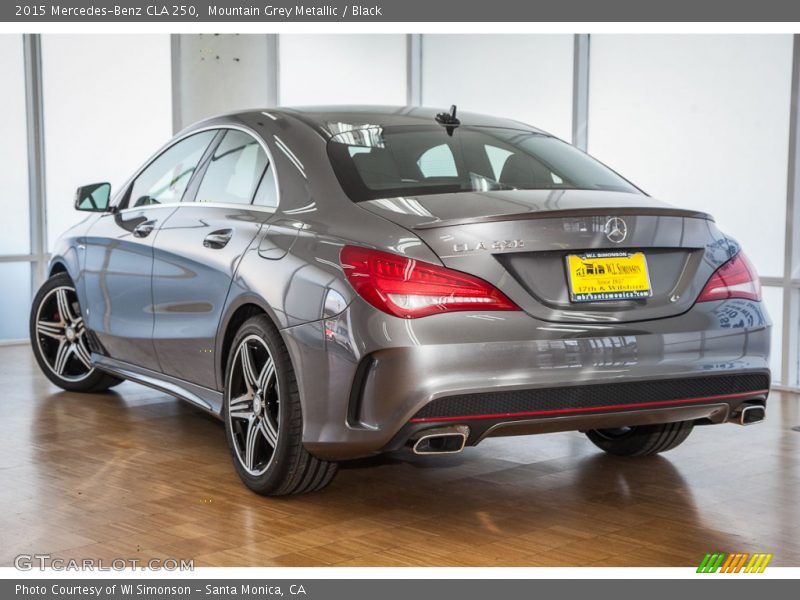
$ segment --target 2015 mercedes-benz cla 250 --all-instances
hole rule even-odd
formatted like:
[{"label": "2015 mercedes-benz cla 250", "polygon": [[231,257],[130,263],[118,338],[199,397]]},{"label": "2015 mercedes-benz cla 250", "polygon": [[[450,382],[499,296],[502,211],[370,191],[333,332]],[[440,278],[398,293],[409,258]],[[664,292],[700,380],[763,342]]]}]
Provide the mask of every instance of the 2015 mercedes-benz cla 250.
[{"label": "2015 mercedes-benz cla 250", "polygon": [[90,214],[55,243],[48,279],[34,299],[30,326],[35,356],[48,379],[66,390],[103,391],[126,379],[178,396],[222,418],[237,473],[248,487],[261,494],[278,495],[318,490],[332,481],[339,461],[408,447],[417,454],[456,453],[489,437],[570,430],[584,432],[602,451],[637,457],[670,450],[685,440],[695,425],[762,421],[770,382],[768,359],[770,328],[756,273],[737,242],[720,231],[711,216],[654,200],[619,175],[563,141],[517,121],[420,108],[326,107],[254,111],[209,119],[177,135],[112,196],[108,183],[79,188],[75,207]]}]

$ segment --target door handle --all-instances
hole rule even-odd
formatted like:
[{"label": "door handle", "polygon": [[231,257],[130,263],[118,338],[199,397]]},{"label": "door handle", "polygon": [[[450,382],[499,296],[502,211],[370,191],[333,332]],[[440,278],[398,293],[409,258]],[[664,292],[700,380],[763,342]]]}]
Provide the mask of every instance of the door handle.
[{"label": "door handle", "polygon": [[214,249],[221,249],[225,247],[232,237],[233,233],[233,229],[225,229],[221,230],[218,230],[211,233],[206,236],[203,242],[204,247]]},{"label": "door handle", "polygon": [[133,235],[138,238],[144,238],[148,236],[152,232],[156,225],[156,221],[150,220],[139,224],[135,227],[133,231]]}]

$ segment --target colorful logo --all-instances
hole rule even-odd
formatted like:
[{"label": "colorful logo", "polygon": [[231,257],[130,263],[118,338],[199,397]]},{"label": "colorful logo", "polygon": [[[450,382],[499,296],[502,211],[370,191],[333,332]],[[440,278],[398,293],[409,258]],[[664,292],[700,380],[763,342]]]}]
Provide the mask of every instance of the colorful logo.
[{"label": "colorful logo", "polygon": [[729,554],[717,552],[713,553],[706,553],[697,570],[697,573],[763,573],[773,557],[772,553],[756,553],[752,554],[744,553],[733,553]]}]

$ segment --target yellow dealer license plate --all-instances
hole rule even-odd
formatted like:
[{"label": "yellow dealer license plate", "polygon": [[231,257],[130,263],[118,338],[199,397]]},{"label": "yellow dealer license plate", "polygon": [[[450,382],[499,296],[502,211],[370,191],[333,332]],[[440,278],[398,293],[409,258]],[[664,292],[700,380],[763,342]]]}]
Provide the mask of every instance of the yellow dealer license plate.
[{"label": "yellow dealer license plate", "polygon": [[649,274],[645,255],[641,252],[632,253],[622,252],[592,252],[579,255],[567,255],[567,268],[571,302],[609,301],[647,298],[652,296]]}]

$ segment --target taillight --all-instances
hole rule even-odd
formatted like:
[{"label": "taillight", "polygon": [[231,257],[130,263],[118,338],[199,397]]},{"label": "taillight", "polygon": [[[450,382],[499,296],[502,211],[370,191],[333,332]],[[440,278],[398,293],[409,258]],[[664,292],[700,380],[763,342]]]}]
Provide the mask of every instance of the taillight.
[{"label": "taillight", "polygon": [[744,254],[740,252],[717,269],[708,281],[699,296],[696,302],[703,302],[736,298],[761,301],[761,286],[756,270]]},{"label": "taillight", "polygon": [[495,287],[479,278],[457,271],[395,254],[353,246],[344,246],[341,251],[340,259],[348,281],[358,294],[375,307],[387,313],[404,318],[416,318],[443,312],[462,311],[496,311],[519,310],[517,306]]}]

